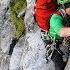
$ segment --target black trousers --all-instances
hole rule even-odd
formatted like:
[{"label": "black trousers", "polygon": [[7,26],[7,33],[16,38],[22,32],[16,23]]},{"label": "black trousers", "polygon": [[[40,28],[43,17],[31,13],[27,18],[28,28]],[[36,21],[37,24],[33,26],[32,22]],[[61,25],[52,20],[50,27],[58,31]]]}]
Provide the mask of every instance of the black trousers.
[{"label": "black trousers", "polygon": [[66,64],[67,63],[63,62],[62,55],[57,52],[59,51],[55,50],[54,51],[51,58],[55,65],[55,70],[64,70],[64,69],[66,65]]}]

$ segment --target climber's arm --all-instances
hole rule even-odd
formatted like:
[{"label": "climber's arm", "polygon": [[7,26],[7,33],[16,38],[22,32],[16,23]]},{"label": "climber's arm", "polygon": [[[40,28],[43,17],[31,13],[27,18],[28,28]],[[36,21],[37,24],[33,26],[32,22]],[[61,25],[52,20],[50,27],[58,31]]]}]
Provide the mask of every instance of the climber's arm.
[{"label": "climber's arm", "polygon": [[62,28],[60,31],[60,36],[63,37],[69,37],[70,35],[70,27],[65,27],[67,28]]},{"label": "climber's arm", "polygon": [[[63,18],[61,16],[55,14],[51,17],[51,19],[50,19],[50,28],[54,29],[52,30],[53,32],[55,32],[55,34],[57,34],[58,36],[60,36],[60,37],[67,37],[70,36],[70,27],[65,27],[62,25],[63,24]],[[54,31],[53,30],[54,30]]]},{"label": "climber's arm", "polygon": [[60,36],[60,31],[62,27],[63,29],[62,21],[63,23],[63,18],[59,15],[55,14],[54,13],[50,19],[50,30],[51,36],[55,37],[56,39],[56,35]]}]

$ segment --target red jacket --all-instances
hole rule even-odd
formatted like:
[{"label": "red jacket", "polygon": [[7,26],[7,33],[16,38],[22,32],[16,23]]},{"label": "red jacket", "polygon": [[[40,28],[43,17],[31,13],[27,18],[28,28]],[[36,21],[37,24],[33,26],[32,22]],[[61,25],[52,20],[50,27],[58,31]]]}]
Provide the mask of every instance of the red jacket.
[{"label": "red jacket", "polygon": [[51,14],[55,12],[58,6],[57,7],[57,2],[54,1],[56,0],[37,0],[36,5],[36,10],[35,14],[36,16],[36,20],[39,26],[42,30],[48,30],[49,29],[49,25],[48,21]]}]

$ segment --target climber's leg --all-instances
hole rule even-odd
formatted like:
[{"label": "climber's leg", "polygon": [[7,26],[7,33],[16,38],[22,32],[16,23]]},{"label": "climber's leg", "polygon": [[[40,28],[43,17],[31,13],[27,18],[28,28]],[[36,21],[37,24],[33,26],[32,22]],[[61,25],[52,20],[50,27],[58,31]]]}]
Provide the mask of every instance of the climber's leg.
[{"label": "climber's leg", "polygon": [[63,55],[59,54],[55,49],[52,55],[52,58],[51,58],[55,65],[55,70],[64,70],[64,68],[66,64],[66,63],[63,62],[62,56]]}]

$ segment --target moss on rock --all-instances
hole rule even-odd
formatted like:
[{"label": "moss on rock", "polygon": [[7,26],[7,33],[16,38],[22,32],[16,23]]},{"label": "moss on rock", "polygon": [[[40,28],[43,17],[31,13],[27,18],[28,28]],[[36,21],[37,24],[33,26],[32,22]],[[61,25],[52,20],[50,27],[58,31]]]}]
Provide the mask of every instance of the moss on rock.
[{"label": "moss on rock", "polygon": [[20,38],[25,32],[25,26],[24,22],[23,17],[18,18],[17,15],[18,17],[19,12],[21,12],[26,6],[26,0],[12,0],[10,4],[11,16],[11,20],[12,22],[15,26],[15,36],[16,38]]}]

